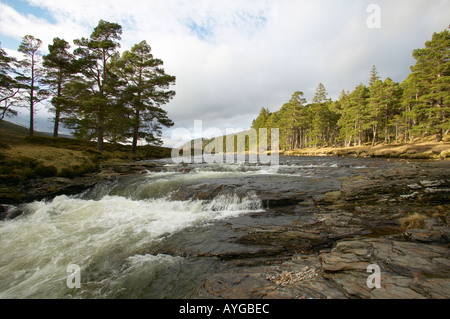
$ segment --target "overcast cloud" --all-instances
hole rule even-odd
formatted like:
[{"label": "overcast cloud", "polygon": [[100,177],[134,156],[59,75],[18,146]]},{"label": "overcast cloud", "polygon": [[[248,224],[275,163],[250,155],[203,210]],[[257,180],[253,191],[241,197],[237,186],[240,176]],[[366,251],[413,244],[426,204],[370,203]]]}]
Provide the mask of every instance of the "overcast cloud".
[{"label": "overcast cloud", "polygon": [[[119,23],[123,26],[122,51],[145,39],[152,46],[154,56],[163,60],[166,72],[177,77],[175,98],[165,107],[175,123],[175,127],[164,131],[164,139],[170,147],[171,130],[181,127],[192,128],[195,120],[203,120],[203,128],[216,127],[225,132],[226,128],[248,128],[263,106],[275,112],[287,101],[295,90],[303,91],[309,102],[319,82],[324,84],[331,98],[336,99],[342,90],[351,90],[361,82],[367,83],[372,65],[376,65],[382,78],[390,77],[399,83],[406,78],[414,61],[411,56],[412,50],[423,46],[433,33],[446,29],[450,23],[450,0],[360,0],[224,1],[206,0],[200,1],[96,0],[42,0],[14,1],[0,0],[0,41],[9,54],[14,54],[23,35],[30,34],[43,40],[45,49],[55,36],[69,41],[82,37],[88,37],[100,19]],[[381,28],[369,28],[366,23],[369,15],[366,8],[373,3],[381,8]],[[51,123],[43,124],[50,116],[42,105],[38,118],[37,129],[50,131]]]}]

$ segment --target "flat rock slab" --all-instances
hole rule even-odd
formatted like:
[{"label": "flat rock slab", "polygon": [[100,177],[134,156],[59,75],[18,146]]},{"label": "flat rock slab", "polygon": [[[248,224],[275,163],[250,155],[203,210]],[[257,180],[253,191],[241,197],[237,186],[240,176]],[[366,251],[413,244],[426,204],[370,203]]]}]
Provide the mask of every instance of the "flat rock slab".
[{"label": "flat rock slab", "polygon": [[[230,226],[240,230],[231,241],[248,248],[253,246],[277,248],[278,254],[263,256],[261,251],[257,257],[263,260],[237,254],[212,275],[208,275],[200,290],[199,296],[209,298],[314,298],[325,299],[330,298],[397,299],[450,298],[450,264],[448,199],[450,180],[450,161],[437,162],[400,162],[387,169],[383,169],[361,175],[340,178],[342,185],[339,190],[331,189],[322,196],[310,195],[306,200],[291,191],[292,199],[301,199],[296,205],[277,207],[260,214],[256,223],[254,218],[246,217],[245,221],[237,225],[237,220],[230,220]],[[414,213],[418,213],[427,216],[421,229],[402,229],[399,220]],[[367,266],[377,264],[381,269],[380,288],[368,288],[367,280],[372,273],[367,271]],[[222,237],[224,243],[230,241]]]},{"label": "flat rock slab", "polygon": [[[331,251],[320,255],[324,277],[337,283],[349,297],[368,298],[438,298],[450,298],[450,282],[448,278],[450,274],[450,250],[447,246],[431,245],[421,243],[396,241],[382,238],[368,238],[364,239],[339,240]],[[381,288],[368,289],[366,282],[367,278],[372,272],[367,273],[367,267],[372,264],[377,264],[381,270]]]}]

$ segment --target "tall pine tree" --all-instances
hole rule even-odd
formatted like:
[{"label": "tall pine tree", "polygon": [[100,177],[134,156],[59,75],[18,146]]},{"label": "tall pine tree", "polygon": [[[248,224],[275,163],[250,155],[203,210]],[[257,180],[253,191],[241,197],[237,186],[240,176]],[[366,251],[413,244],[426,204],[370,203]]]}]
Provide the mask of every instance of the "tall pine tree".
[{"label": "tall pine tree", "polygon": [[18,64],[18,69],[17,71],[19,75],[16,78],[23,88],[22,92],[21,103],[23,107],[28,107],[30,112],[29,129],[29,135],[34,136],[34,116],[37,104],[47,98],[48,92],[42,88],[42,80],[44,76],[44,69],[42,68],[41,61],[40,48],[43,42],[31,35],[25,35],[23,38],[19,46],[18,52],[23,53],[24,57]]},{"label": "tall pine tree", "polygon": [[159,145],[161,144],[160,138],[162,126],[169,127],[174,125],[172,121],[167,117],[167,112],[162,108],[176,93],[168,88],[175,83],[176,77],[165,73],[162,60],[154,58],[151,52],[151,48],[146,41],[142,41],[131,48],[131,50],[124,52],[121,59],[117,61],[116,67],[120,78],[125,81],[124,97],[123,102],[130,115],[130,119],[132,143],[132,153],[136,152],[138,140],[142,138],[147,140],[147,142]]},{"label": "tall pine tree", "polygon": [[364,136],[365,122],[367,115],[367,109],[369,94],[369,89],[363,84],[361,82],[349,96],[349,107],[350,105],[349,114],[351,119],[353,123],[352,129],[350,131],[354,141],[354,146],[362,144]]},{"label": "tall pine tree", "polygon": [[428,118],[428,133],[436,133],[436,141],[441,141],[444,133],[450,129],[450,123],[448,115],[450,111],[450,37],[449,30],[445,30],[440,33],[434,33],[431,40],[425,43],[425,48],[421,49],[417,49],[413,51],[413,56],[416,60],[416,64],[411,68],[415,78],[423,88],[423,92],[418,98],[422,100],[424,109]]},{"label": "tall pine tree", "polygon": [[122,31],[122,27],[118,24],[100,20],[89,38],[83,38],[73,41],[79,47],[74,51],[80,69],[78,77],[66,85],[67,94],[71,96],[71,102],[77,107],[72,114],[72,118],[67,119],[66,123],[77,131],[78,135],[91,138],[94,133],[97,139],[97,147],[99,151],[103,151],[103,146],[107,122],[111,121],[117,113],[113,111],[118,105],[118,88],[120,87],[117,77],[112,71],[113,65],[110,60],[118,53]]},{"label": "tall pine tree", "polygon": [[3,120],[6,115],[10,116],[17,115],[17,111],[12,108],[14,104],[15,100],[15,96],[19,93],[20,89],[20,85],[15,79],[13,75],[14,71],[14,66],[17,62],[16,58],[10,57],[0,46],[0,120]]},{"label": "tall pine tree", "polygon": [[54,38],[53,43],[48,46],[49,53],[43,57],[43,65],[46,69],[46,74],[43,82],[49,87],[53,97],[51,101],[55,115],[54,120],[54,129],[53,136],[58,137],[61,114],[66,103],[63,94],[63,87],[72,77],[76,70],[74,63],[74,56],[69,52],[70,46],[68,42],[59,38]]}]

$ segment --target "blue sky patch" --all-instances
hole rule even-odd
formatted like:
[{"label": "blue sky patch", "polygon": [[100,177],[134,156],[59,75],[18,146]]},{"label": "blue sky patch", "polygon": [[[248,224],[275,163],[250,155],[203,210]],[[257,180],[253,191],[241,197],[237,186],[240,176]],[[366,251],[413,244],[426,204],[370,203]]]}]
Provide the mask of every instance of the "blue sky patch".
[{"label": "blue sky patch", "polygon": [[19,46],[21,40],[19,40],[13,37],[2,34],[1,33],[0,42],[1,43],[0,46],[3,48],[7,48],[13,50],[17,50]]},{"label": "blue sky patch", "polygon": [[26,15],[30,14],[36,17],[45,19],[51,23],[56,23],[56,21],[47,9],[42,8],[37,6],[33,6],[28,3],[28,1],[24,0],[0,0],[0,2],[1,2],[13,8],[18,12],[22,14]]},{"label": "blue sky patch", "polygon": [[187,26],[200,40],[205,41],[209,39],[213,34],[213,27],[210,25],[205,25],[197,24],[196,22],[192,22],[187,25]]}]

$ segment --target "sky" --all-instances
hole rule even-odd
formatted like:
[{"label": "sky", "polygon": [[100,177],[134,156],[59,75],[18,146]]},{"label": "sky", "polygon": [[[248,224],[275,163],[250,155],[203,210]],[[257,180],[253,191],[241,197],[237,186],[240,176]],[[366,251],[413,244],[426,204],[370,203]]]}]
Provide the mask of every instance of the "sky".
[{"label": "sky", "polygon": [[[8,54],[18,57],[17,49],[23,36],[29,34],[43,40],[42,53],[46,55],[48,46],[56,36],[69,41],[89,36],[100,19],[118,23],[123,27],[121,52],[144,40],[151,45],[153,56],[163,60],[166,73],[176,76],[175,97],[164,107],[176,126],[162,131],[165,146],[173,146],[179,139],[190,140],[194,135],[194,123],[201,120],[203,130],[214,128],[225,133],[227,129],[247,130],[263,106],[274,112],[287,102],[295,91],[302,91],[310,102],[319,83],[325,84],[329,98],[336,100],[343,89],[351,91],[360,83],[368,84],[371,67],[375,65],[382,79],[389,77],[399,83],[406,78],[415,62],[411,55],[414,49],[424,47],[424,43],[431,39],[433,33],[445,30],[450,25],[450,0],[230,0],[226,1],[212,0],[128,0],[0,0],[0,43]],[[51,115],[45,105],[40,105],[36,117],[36,130],[52,132]],[[8,118],[13,122],[26,125],[28,118],[25,110],[16,118]],[[192,136],[179,136],[183,128],[192,132]]]}]

